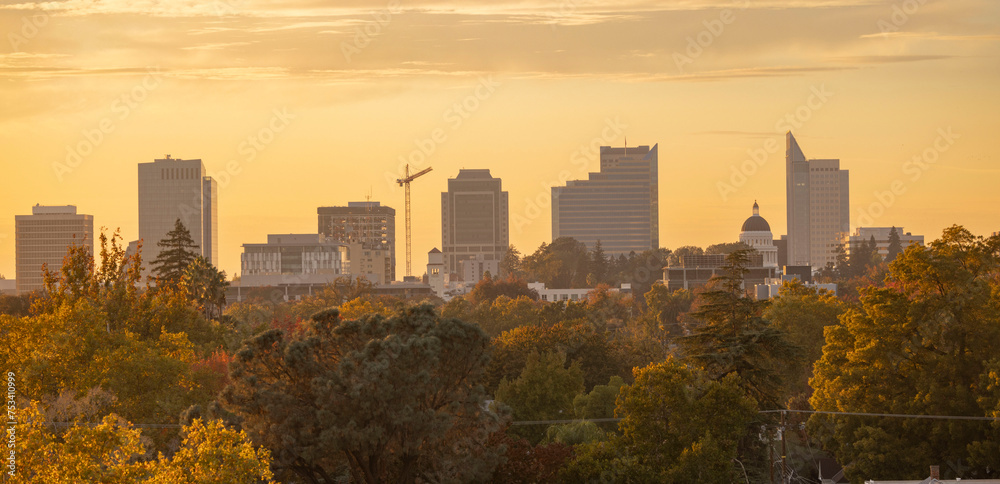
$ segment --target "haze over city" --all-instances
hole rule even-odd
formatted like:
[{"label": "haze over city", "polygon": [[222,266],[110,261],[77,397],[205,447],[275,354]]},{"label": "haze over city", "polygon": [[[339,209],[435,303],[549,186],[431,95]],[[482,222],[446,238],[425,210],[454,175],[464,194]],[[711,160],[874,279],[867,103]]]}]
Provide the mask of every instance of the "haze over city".
[{"label": "haze over city", "polygon": [[[441,245],[440,195],[461,168],[489,168],[510,195],[510,242],[527,254],[551,238],[549,188],[598,170],[597,146],[659,145],[660,246],[672,248],[732,241],[755,199],[777,235],[785,233],[784,134],[791,129],[809,158],[837,158],[851,173],[851,226],[873,214],[871,225],[897,225],[932,238],[954,222],[982,235],[996,231],[998,145],[995,140],[1000,42],[1000,3],[983,0],[935,1],[806,1],[562,2],[391,2],[384,4],[292,2],[101,2],[81,1],[0,4],[2,103],[0,141],[5,154],[0,226],[0,273],[14,277],[14,214],[30,214],[30,206],[73,204],[94,217],[95,227],[121,228],[125,241],[137,238],[136,165],[170,154],[175,158],[199,158],[219,184],[219,266],[231,276],[238,271],[242,243],[265,243],[267,234],[315,232],[317,208],[370,198],[397,209],[399,240],[402,236],[403,189],[394,183],[404,163],[435,170],[413,183],[414,265],[419,276],[428,250]],[[743,165],[772,141],[779,147],[760,162]],[[934,163],[913,164],[931,150]],[[896,184],[898,196],[878,200]]]}]

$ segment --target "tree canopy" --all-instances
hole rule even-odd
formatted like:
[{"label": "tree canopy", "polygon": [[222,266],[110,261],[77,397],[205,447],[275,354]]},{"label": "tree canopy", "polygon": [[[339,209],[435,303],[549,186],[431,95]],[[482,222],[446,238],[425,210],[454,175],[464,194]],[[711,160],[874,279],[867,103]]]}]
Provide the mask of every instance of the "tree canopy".
[{"label": "tree canopy", "polygon": [[[826,344],[810,384],[816,389],[810,401],[816,410],[920,415],[995,416],[998,402],[995,383],[996,349],[1000,344],[1000,236],[982,239],[957,226],[945,230],[941,238],[926,247],[911,245],[892,264],[884,287],[867,287],[861,291],[860,307],[848,309],[840,324],[825,327]],[[997,430],[986,422],[945,420],[815,415],[809,420],[812,429],[843,464],[852,481],[871,476],[921,477],[928,465],[960,461],[965,469],[942,468],[943,476],[978,477],[1000,477],[995,451],[991,456],[985,449],[997,449]]]},{"label": "tree canopy", "polygon": [[330,481],[344,470],[357,482],[411,482],[415,479],[470,482],[488,479],[499,460],[500,451],[486,446],[488,435],[499,427],[500,417],[485,408],[486,395],[479,382],[489,361],[488,340],[478,326],[438,316],[430,306],[418,306],[389,317],[376,314],[344,322],[335,308],[316,314],[301,332],[289,335],[280,330],[267,331],[248,341],[231,365],[232,384],[222,393],[222,403],[243,419],[243,426],[255,441],[271,449],[277,465],[294,472],[307,482]]}]

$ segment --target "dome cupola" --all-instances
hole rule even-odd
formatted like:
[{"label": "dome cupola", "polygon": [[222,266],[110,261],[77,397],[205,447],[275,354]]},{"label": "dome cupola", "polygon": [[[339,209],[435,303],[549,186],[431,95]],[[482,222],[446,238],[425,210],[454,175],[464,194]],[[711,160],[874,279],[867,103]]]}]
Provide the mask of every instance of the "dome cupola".
[{"label": "dome cupola", "polygon": [[753,206],[753,215],[744,222],[742,226],[742,232],[770,232],[771,230],[767,221],[759,215],[759,207],[756,200]]}]

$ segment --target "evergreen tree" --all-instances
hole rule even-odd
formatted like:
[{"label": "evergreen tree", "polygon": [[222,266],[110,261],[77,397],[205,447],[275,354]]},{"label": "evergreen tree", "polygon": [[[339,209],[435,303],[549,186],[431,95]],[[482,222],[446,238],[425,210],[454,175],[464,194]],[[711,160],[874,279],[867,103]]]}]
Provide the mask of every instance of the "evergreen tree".
[{"label": "evergreen tree", "polygon": [[522,254],[513,245],[509,245],[502,256],[499,269],[499,275],[503,278],[517,277],[521,272],[521,266]]},{"label": "evergreen tree", "polygon": [[488,435],[499,428],[502,417],[485,409],[486,394],[480,382],[490,358],[488,352],[489,338],[476,325],[440,316],[428,305],[407,308],[391,318],[371,314],[354,321],[343,321],[335,308],[318,313],[300,331],[289,333],[279,330],[266,331],[247,341],[230,366],[232,382],[220,395],[223,406],[243,418],[242,427],[255,441],[271,449],[277,469],[296,474],[299,482],[331,483],[346,470],[353,482],[370,484],[386,482],[485,482],[499,462],[502,450],[488,445]]},{"label": "evergreen tree", "polygon": [[608,260],[601,243],[598,239],[591,253],[591,271],[597,283],[607,283],[608,273]]},{"label": "evergreen tree", "polygon": [[739,250],[727,256],[726,275],[714,278],[711,289],[699,295],[694,305],[698,309],[690,314],[696,323],[688,335],[677,339],[684,361],[704,370],[715,380],[736,373],[747,393],[767,408],[780,408],[783,385],[783,369],[799,358],[799,349],[788,340],[788,335],[761,316],[766,303],[748,297],[743,287],[751,250]]},{"label": "evergreen tree", "polygon": [[220,271],[205,258],[198,255],[183,271],[179,284],[186,294],[188,299],[195,304],[206,318],[221,317],[226,300],[225,292],[230,283],[226,279],[225,272]]},{"label": "evergreen tree", "polygon": [[886,258],[886,262],[892,262],[903,250],[897,229],[893,226],[889,233],[888,253]]},{"label": "evergreen tree", "polygon": [[161,285],[174,286],[180,282],[186,268],[199,257],[198,250],[199,246],[195,244],[188,230],[178,218],[172,231],[168,232],[166,238],[156,243],[161,250],[158,256],[152,263],[152,271]]}]

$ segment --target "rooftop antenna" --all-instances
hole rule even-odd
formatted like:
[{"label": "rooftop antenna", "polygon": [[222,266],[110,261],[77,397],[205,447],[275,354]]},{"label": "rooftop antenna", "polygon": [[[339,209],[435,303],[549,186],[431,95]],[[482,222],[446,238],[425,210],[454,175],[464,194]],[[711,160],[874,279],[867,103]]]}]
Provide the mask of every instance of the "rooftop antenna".
[{"label": "rooftop antenna", "polygon": [[169,159],[167,160],[171,159],[171,155],[170,154],[166,154],[165,157],[165,159]]}]

